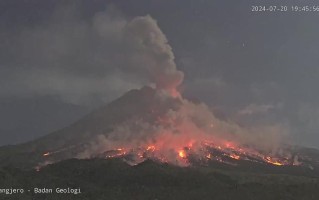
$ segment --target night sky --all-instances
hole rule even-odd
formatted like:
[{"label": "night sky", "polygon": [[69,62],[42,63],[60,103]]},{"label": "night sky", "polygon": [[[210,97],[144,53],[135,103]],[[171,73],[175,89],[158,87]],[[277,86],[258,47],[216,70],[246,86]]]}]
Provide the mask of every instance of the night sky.
[{"label": "night sky", "polygon": [[[125,21],[141,16],[149,15],[156,20],[160,28],[166,36],[175,56],[175,61],[178,69],[185,73],[184,83],[179,87],[185,97],[205,102],[219,118],[235,122],[242,126],[267,126],[277,125],[283,127],[289,134],[293,143],[319,148],[319,95],[317,88],[319,84],[319,12],[251,12],[251,5],[287,5],[290,9],[291,5],[317,5],[315,0],[302,0],[298,1],[272,0],[267,1],[253,0],[236,1],[232,0],[99,0],[60,1],[56,0],[1,0],[0,5],[0,145],[13,144],[34,139],[70,124],[96,108],[117,98],[129,90],[141,87],[149,82],[142,69],[136,71],[130,60],[136,55],[131,41],[115,42],[119,29]],[[137,29],[133,34],[144,34]],[[149,61],[140,62],[147,65]]]}]

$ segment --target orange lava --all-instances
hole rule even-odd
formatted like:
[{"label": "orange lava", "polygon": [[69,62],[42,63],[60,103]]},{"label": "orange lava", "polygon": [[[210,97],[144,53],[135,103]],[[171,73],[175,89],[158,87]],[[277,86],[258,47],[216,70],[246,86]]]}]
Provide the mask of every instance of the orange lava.
[{"label": "orange lava", "polygon": [[234,159],[239,160],[240,158],[240,156],[233,154],[231,154],[230,157]]},{"label": "orange lava", "polygon": [[266,162],[268,162],[270,164],[276,165],[277,166],[281,166],[285,164],[278,161],[272,159],[272,158],[268,156],[265,158]]},{"label": "orange lava", "polygon": [[178,153],[179,157],[185,159],[186,158],[186,154],[184,150],[180,150]]},{"label": "orange lava", "polygon": [[[277,166],[288,165],[292,163],[287,157],[271,155],[255,149],[238,145],[234,142],[218,140],[210,141],[209,140],[197,141],[192,138],[188,138],[168,140],[168,139],[164,137],[153,143],[147,143],[147,145],[142,145],[134,148],[127,146],[118,146],[113,149],[107,149],[106,154],[103,154],[104,158],[114,158],[119,157],[132,159],[133,157],[132,163],[138,163],[148,159],[154,159],[161,162],[175,164],[183,166],[187,166],[193,162],[188,159],[193,158],[197,158],[202,162],[214,161],[236,163],[236,160],[249,160],[253,162],[266,163]],[[42,156],[46,157],[62,151],[45,152]]]},{"label": "orange lava", "polygon": [[284,164],[277,162],[272,162],[271,164],[279,166],[282,166]]},{"label": "orange lava", "polygon": [[155,146],[153,145],[149,146],[148,146],[146,150],[149,151],[155,151]]}]

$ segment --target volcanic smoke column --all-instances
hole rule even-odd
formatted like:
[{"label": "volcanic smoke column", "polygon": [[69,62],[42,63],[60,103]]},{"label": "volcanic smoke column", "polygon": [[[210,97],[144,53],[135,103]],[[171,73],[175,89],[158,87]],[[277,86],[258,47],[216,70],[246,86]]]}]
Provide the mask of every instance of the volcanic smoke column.
[{"label": "volcanic smoke column", "polygon": [[147,15],[147,16],[138,17],[134,18],[131,22],[127,24],[126,31],[128,38],[134,47],[138,47],[136,50],[137,53],[142,51],[143,53],[137,55],[143,55],[143,57],[138,56],[134,58],[133,62],[141,62],[142,68],[145,67],[150,81],[155,84],[157,89],[164,90],[174,97],[179,96],[177,88],[182,82],[184,77],[184,73],[178,70],[174,61],[174,55],[166,37],[158,26],[156,21],[151,17]]},{"label": "volcanic smoke column", "polygon": [[[267,153],[264,155],[250,149],[245,150],[241,147],[250,144],[255,147],[260,140],[268,152],[269,148],[264,144],[270,144],[271,151],[274,142],[265,135],[261,141],[259,136],[249,130],[239,126],[233,122],[220,120],[213,114],[208,106],[203,103],[194,103],[183,98],[178,91],[178,87],[182,82],[184,77],[184,73],[178,70],[174,61],[174,55],[166,37],[159,27],[156,21],[148,15],[134,18],[130,20],[124,19],[123,23],[120,19],[116,36],[119,36],[116,44],[123,47],[118,53],[120,55],[119,59],[120,67],[124,68],[122,72],[133,74],[140,79],[144,79],[143,83],[150,83],[155,84],[156,90],[155,95],[146,95],[147,102],[154,101],[148,105],[142,105],[141,112],[145,107],[150,109],[145,113],[136,113],[126,120],[114,125],[112,132],[100,135],[90,146],[92,147],[78,157],[82,157],[98,155],[102,152],[116,152],[112,155],[107,154],[107,157],[120,157],[130,153],[130,152],[138,158],[144,159],[148,157],[155,158],[162,161],[180,165],[187,165],[187,152],[191,151],[193,155],[196,153],[199,158],[213,159],[223,162],[222,158],[217,155],[212,154],[209,150],[213,149],[232,160],[237,160],[246,154],[253,155],[253,157],[258,157],[261,162],[276,164],[280,164],[277,159],[273,159]],[[160,98],[163,90],[173,98]],[[136,99],[142,99],[145,90],[140,90]],[[136,102],[132,102],[133,107],[137,106]],[[261,132],[260,128],[259,130],[254,132]],[[114,58],[118,58],[116,54]]]}]

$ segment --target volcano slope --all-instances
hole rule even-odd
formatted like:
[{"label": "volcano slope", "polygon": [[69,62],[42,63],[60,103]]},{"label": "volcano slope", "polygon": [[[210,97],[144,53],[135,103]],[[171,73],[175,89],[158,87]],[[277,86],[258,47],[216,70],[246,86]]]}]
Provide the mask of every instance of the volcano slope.
[{"label": "volcano slope", "polygon": [[134,165],[148,158],[167,163],[185,166],[189,165],[208,164],[214,161],[253,168],[257,165],[269,167],[273,165],[286,166],[300,166],[318,173],[319,165],[319,154],[317,150],[285,145],[278,153],[263,151],[257,146],[241,145],[236,140],[236,134],[223,134],[232,131],[243,132],[239,127],[216,118],[204,104],[191,102],[182,98],[173,98],[162,94],[150,87],[145,87],[139,90],[131,90],[118,99],[100,108],[69,126],[38,139],[24,144],[0,147],[0,166],[10,166],[22,169],[31,169],[71,158],[99,158],[122,157]]},{"label": "volcano slope", "polygon": [[[89,144],[89,141],[93,140],[96,136],[102,135],[106,135],[113,131],[116,126],[121,123],[131,119],[144,119],[152,123],[157,115],[167,112],[168,109],[176,109],[180,103],[178,99],[169,99],[163,102],[156,97],[156,91],[149,87],[145,87],[139,90],[131,90],[118,99],[94,111],[78,121],[69,126],[38,139],[24,144],[0,147],[0,166],[5,165],[25,169],[33,168],[41,162],[46,162],[47,158],[43,156],[44,153],[49,152],[54,152],[54,155],[50,156],[55,163],[55,161],[67,159],[76,157],[78,153],[86,149]],[[150,112],[156,112],[156,114]]]},{"label": "volcano slope", "polygon": [[[179,111],[185,106],[185,100],[160,95],[156,90],[149,87],[145,87],[139,90],[133,90],[107,105],[91,113],[68,127],[33,141],[24,144],[0,147],[0,188],[24,188],[31,191],[20,196],[16,195],[5,195],[5,199],[252,199],[318,199],[319,155],[318,150],[299,147],[286,147],[293,152],[288,159],[284,155],[274,158],[257,150],[251,151],[231,143],[203,143],[195,149],[196,143],[189,143],[193,138],[206,139],[203,135],[192,133],[198,131],[207,130],[203,122],[208,118],[218,125],[219,121],[206,114],[203,121],[200,116],[193,115],[193,108],[198,108],[196,103],[190,103],[191,113],[188,117],[192,120],[190,125],[184,122],[182,118],[174,118]],[[68,187],[81,188],[82,194],[77,195],[45,194],[32,194],[33,187],[44,188],[64,188]],[[297,159],[298,154],[298,163],[293,162]]]}]

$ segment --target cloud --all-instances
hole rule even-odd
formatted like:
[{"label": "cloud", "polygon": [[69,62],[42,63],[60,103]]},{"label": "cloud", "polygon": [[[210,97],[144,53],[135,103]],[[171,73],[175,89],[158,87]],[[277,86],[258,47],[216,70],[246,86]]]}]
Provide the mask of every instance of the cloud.
[{"label": "cloud", "polygon": [[268,112],[272,109],[276,107],[273,105],[265,105],[267,104],[261,105],[251,104],[247,106],[243,109],[238,112],[239,115],[247,115],[260,114],[264,114]]},{"label": "cloud", "polygon": [[0,79],[1,77],[0,96],[53,95],[58,96],[67,102],[78,104],[88,104],[97,101],[106,101],[116,98],[128,90],[152,83],[157,87],[169,91],[174,91],[183,79],[183,73],[177,70],[174,60],[174,55],[163,32],[159,28],[156,21],[150,16],[141,16],[130,19],[125,17],[113,6],[109,6],[105,11],[96,13],[88,19],[81,19],[81,15],[74,5],[66,7],[58,7],[53,14],[45,23],[35,26],[27,26],[18,31],[8,30],[2,30],[9,36],[6,43],[0,47],[0,51],[7,53],[2,55]]}]

